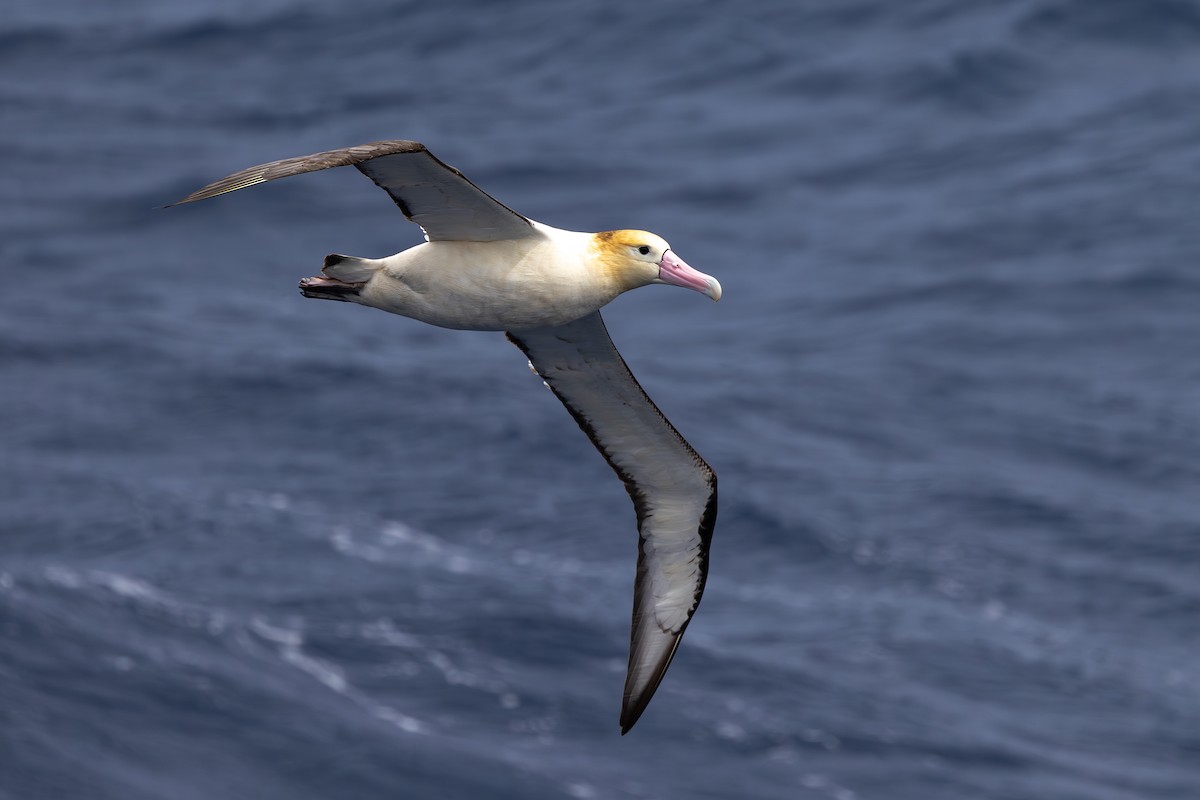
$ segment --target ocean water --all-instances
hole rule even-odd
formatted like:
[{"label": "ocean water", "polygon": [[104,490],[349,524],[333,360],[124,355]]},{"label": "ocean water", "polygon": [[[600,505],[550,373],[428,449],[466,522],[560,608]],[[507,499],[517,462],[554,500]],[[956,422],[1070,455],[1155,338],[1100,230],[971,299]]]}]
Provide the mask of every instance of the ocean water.
[{"label": "ocean water", "polygon": [[[214,798],[830,798],[834,800],[1187,800],[1200,794],[1200,4],[1191,0],[884,0],[715,2],[239,2],[8,0],[0,39],[0,799],[207,800]],[[385,138],[416,138],[518,212],[565,229],[651,228],[726,288],[722,303],[655,286],[621,297],[605,312],[614,340],[649,393],[721,476],[721,505],[706,596],[659,693],[629,736],[617,733],[636,545],[633,513],[620,483],[502,335],[444,331],[360,307],[304,300],[294,288],[330,251],[380,257],[420,241],[417,229],[353,169],[307,175],[189,207],[157,209],[215,178],[263,161]]]}]

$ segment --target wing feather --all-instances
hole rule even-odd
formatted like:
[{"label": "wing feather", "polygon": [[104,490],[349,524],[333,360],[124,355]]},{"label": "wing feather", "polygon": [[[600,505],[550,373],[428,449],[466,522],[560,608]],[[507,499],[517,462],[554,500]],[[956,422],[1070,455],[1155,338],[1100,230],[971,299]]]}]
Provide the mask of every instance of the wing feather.
[{"label": "wing feather", "polygon": [[510,340],[525,352],[535,370],[558,397],[624,483],[636,510],[639,534],[638,563],[635,583],[630,655],[620,722],[623,733],[628,732],[644,711],[671,662],[702,595],[707,575],[709,547],[717,513],[717,482],[715,473],[668,421],[641,388],[610,340],[599,312],[562,326],[507,333]]},{"label": "wing feather", "polygon": [[403,140],[377,142],[276,161],[242,170],[194,192],[173,205],[195,202],[282,178],[342,166],[354,166],[389,194],[407,218],[421,226],[429,240],[490,241],[520,238],[536,234],[529,220],[497,201],[470,181],[458,170],[437,159],[419,142]]}]

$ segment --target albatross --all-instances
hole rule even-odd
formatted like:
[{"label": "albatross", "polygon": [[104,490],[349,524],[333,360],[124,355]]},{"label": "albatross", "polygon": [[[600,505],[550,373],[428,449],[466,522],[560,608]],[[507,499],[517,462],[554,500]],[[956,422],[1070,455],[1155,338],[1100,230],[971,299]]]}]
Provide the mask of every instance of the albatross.
[{"label": "albatross", "polygon": [[637,229],[588,233],[563,230],[534,221],[501,204],[417,142],[395,139],[281,160],[242,170],[200,189],[172,205],[195,202],[273,180],[340,166],[354,166],[385,191],[408,219],[421,227],[426,242],[383,259],[327,255],[320,275],[301,279],[299,287],[305,297],[358,303],[446,328],[501,332],[526,355],[530,367],[555,394],[627,488],[635,509],[639,536],[629,659],[620,718],[621,733],[626,734],[641,716],[667,670],[701,598],[707,576],[709,548],[717,511],[717,476],[645,393],[610,340],[599,310],[623,292],[651,284],[666,284],[699,291],[715,301],[722,297],[719,281],[688,266],[659,235]]}]

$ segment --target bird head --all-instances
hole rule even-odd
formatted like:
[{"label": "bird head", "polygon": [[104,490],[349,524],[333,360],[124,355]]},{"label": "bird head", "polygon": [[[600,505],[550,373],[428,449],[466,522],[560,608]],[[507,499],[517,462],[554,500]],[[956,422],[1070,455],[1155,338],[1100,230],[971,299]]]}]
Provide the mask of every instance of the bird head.
[{"label": "bird head", "polygon": [[615,230],[594,234],[593,239],[598,261],[602,269],[623,291],[654,283],[679,286],[701,292],[715,301],[720,299],[722,292],[720,284],[715,278],[695,270],[674,253],[667,242],[656,234],[639,230]]}]

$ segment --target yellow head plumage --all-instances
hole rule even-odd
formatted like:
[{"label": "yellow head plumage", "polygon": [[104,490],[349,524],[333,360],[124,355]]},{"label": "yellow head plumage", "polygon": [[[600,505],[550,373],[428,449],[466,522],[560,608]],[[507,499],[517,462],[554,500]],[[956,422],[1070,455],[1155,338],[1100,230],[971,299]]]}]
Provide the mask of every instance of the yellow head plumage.
[{"label": "yellow head plumage", "polygon": [[595,268],[617,287],[621,292],[656,282],[659,276],[659,264],[669,247],[668,243],[656,234],[640,230],[625,229],[597,233],[593,235],[593,253]]},{"label": "yellow head plumage", "polygon": [[602,281],[607,283],[615,295],[628,290],[653,283],[676,285],[703,293],[715,301],[720,299],[722,292],[720,284],[715,278],[695,270],[671,251],[668,243],[657,235],[646,231],[625,229],[592,234],[592,266]]}]

